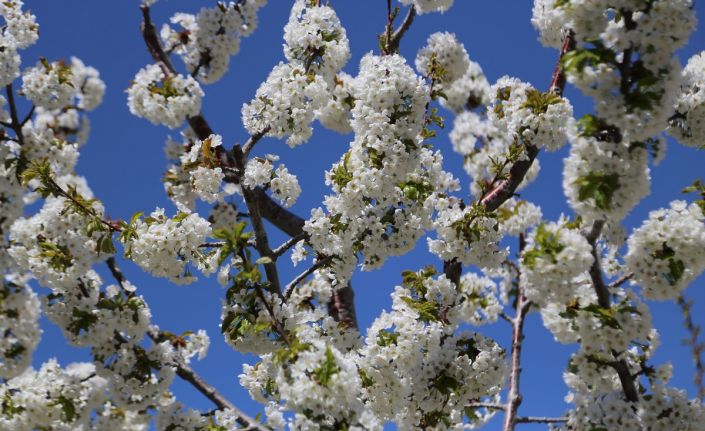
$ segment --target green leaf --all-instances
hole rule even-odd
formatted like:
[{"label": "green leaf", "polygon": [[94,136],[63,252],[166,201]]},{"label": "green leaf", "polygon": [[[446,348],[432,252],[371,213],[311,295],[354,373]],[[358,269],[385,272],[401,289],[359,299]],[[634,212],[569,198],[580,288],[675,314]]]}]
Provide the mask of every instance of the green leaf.
[{"label": "green leaf", "polygon": [[416,311],[419,315],[419,320],[426,322],[439,321],[439,304],[432,300],[420,299],[414,299],[410,297],[402,297],[401,299],[412,309]]},{"label": "green leaf", "polygon": [[399,336],[399,334],[393,331],[384,330],[380,330],[377,335],[377,339],[376,341],[378,346],[382,347],[386,347],[396,343]]},{"label": "green leaf", "polygon": [[586,175],[579,177],[576,181],[578,188],[578,200],[583,201],[593,199],[596,207],[603,210],[607,210],[611,209],[613,196],[620,187],[619,174],[615,173],[607,174],[598,170],[598,172],[591,172]]},{"label": "green leaf", "polygon": [[526,250],[522,255],[522,260],[523,264],[530,268],[534,268],[536,264],[537,259],[548,259],[553,263],[557,263],[557,256],[565,247],[559,240],[556,234],[547,230],[545,224],[543,222],[537,227],[534,242],[534,248]]},{"label": "green leaf", "polygon": [[326,387],[330,384],[332,377],[340,371],[340,367],[336,363],[334,355],[330,347],[326,347],[325,358],[322,364],[318,368],[313,371],[314,380],[322,386]]},{"label": "green leaf", "polygon": [[526,91],[527,100],[523,103],[522,108],[529,108],[536,116],[547,112],[549,106],[554,104],[563,103],[562,97],[551,91],[543,92],[534,88],[531,88]]}]

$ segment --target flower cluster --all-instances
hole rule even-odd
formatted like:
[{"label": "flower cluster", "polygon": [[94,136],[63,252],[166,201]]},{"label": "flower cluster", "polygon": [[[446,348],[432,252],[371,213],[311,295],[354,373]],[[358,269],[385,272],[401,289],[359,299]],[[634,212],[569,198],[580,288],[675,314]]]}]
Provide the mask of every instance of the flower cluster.
[{"label": "flower cluster", "polygon": [[705,143],[705,51],[691,57],[683,71],[683,80],[679,97],[676,106],[676,113],[671,117],[668,132],[685,145],[700,147]]},{"label": "flower cluster", "polygon": [[694,431],[700,429],[705,418],[705,410],[700,402],[688,401],[686,392],[666,387],[656,386],[652,394],[642,397],[636,405],[624,399],[622,393],[614,392],[597,396],[575,396],[576,409],[569,412],[567,425],[557,430],[617,429],[626,431],[657,430],[662,431],[671,430]]},{"label": "flower cluster", "polygon": [[188,118],[198,114],[201,107],[201,100],[204,94],[197,81],[190,76],[184,77],[180,75],[166,75],[159,65],[153,64],[140,70],[135,77],[132,84],[127,91],[128,95],[128,106],[132,114],[146,119],[155,125],[160,124],[172,128],[177,128]]},{"label": "flower cluster", "polygon": [[30,364],[33,352],[39,342],[41,332],[39,328],[40,302],[31,287],[18,277],[12,277],[8,275],[1,281],[0,290],[0,327],[4,328],[0,342],[0,378],[9,379],[22,373]]},{"label": "flower cluster", "polygon": [[521,277],[525,290],[526,297],[533,302],[540,304],[555,302],[566,304],[575,298],[575,278],[588,271],[593,261],[592,248],[580,231],[568,225],[565,220],[556,222],[541,224],[528,235],[526,245],[521,256],[522,270]]},{"label": "flower cluster", "polygon": [[[482,290],[469,289],[458,296],[454,284],[444,277],[432,278],[433,272],[427,269],[416,273],[408,272],[404,274],[404,287],[397,287],[393,295],[392,312],[383,312],[369,328],[358,364],[365,382],[363,397],[380,419],[393,420],[401,429],[415,429],[463,423],[465,414],[472,424],[474,410],[463,410],[470,401],[493,396],[501,390],[507,371],[503,350],[492,340],[476,333],[458,331],[459,317],[471,317],[472,313],[466,313],[469,305],[468,299],[462,299],[466,293],[472,298],[472,293],[482,296]],[[487,282],[468,278],[465,283],[487,286]]]},{"label": "flower cluster", "polygon": [[350,58],[350,50],[346,32],[332,7],[323,6],[315,7],[307,7],[307,0],[298,0],[292,8],[289,21],[284,28],[284,53],[289,63],[302,69],[307,73],[311,72],[324,78],[329,83],[338,71],[342,69]]},{"label": "flower cluster", "polygon": [[195,213],[180,212],[173,218],[166,217],[163,209],[158,208],[148,217],[134,219],[129,228],[129,235],[123,232],[125,244],[128,248],[131,259],[145,270],[158,277],[166,277],[177,283],[189,283],[196,280],[190,273],[187,265],[192,264],[206,274],[212,273],[216,268],[213,259],[216,255],[210,256],[201,251],[200,247],[211,232],[211,224]]},{"label": "flower cluster", "polygon": [[381,57],[368,54],[361,61],[359,74],[353,84],[354,105],[351,124],[355,137],[350,148],[326,175],[326,181],[337,194],[326,197],[327,214],[320,209],[314,210],[304,229],[311,235],[311,244],[318,252],[339,257],[334,262],[338,282],[346,280],[355,266],[355,252],[364,254],[364,269],[376,268],[389,256],[403,254],[412,248],[425,229],[430,229],[434,198],[439,193],[458,188],[456,181],[442,169],[441,155],[421,146],[421,132],[424,125],[425,109],[429,99],[429,89],[399,55]]},{"label": "flower cluster", "polygon": [[451,260],[456,259],[466,265],[474,264],[481,267],[490,268],[496,267],[507,257],[508,252],[499,248],[500,234],[497,220],[485,212],[481,206],[464,206],[456,199],[440,199],[438,215],[434,221],[434,227],[437,235],[436,239],[428,239],[429,250],[443,260]]},{"label": "flower cluster", "polygon": [[292,147],[304,143],[311,137],[314,112],[322,108],[327,104],[335,85],[335,76],[349,59],[350,53],[346,33],[333,9],[328,6],[312,6],[306,0],[297,0],[293,6],[289,21],[285,28],[285,39],[284,52],[289,62],[276,65],[265,82],[260,85],[253,100],[243,105],[242,112],[243,122],[250,135],[267,131],[267,135],[279,138],[287,137],[287,144]]},{"label": "flower cluster", "polygon": [[[19,268],[31,271],[33,276],[43,285],[59,290],[72,287],[76,279],[85,274],[93,264],[109,255],[98,247],[97,236],[89,234],[86,228],[89,219],[83,212],[76,209],[67,198],[49,196],[39,211],[30,217],[17,219],[10,228],[10,247],[8,252]],[[90,208],[101,218],[103,213],[103,205],[94,199],[83,178],[73,177],[61,177],[56,180],[59,185],[75,192],[75,196],[80,196],[84,202],[92,201]]]},{"label": "flower cluster", "polygon": [[351,110],[354,106],[353,87],[354,78],[342,71],[336,75],[330,98],[327,103],[314,112],[316,117],[325,128],[341,133],[348,133],[353,130],[350,124]]},{"label": "flower cluster", "polygon": [[39,27],[36,21],[36,17],[28,11],[22,11],[23,1],[19,0],[3,2],[0,6],[0,13],[6,22],[0,37],[0,86],[5,86],[11,83],[19,74],[19,69],[21,60],[17,49],[24,49],[32,45],[37,41]]},{"label": "flower cluster", "polygon": [[648,219],[637,229],[632,234],[627,241],[628,249],[625,262],[630,271],[634,271],[634,281],[641,287],[645,297],[651,299],[675,299],[681,291],[705,269],[705,216],[699,206],[695,204],[688,205],[683,201],[673,201],[668,209],[661,209],[651,212]]},{"label": "flower cluster", "polygon": [[459,79],[468,71],[470,64],[469,56],[463,44],[459,42],[454,34],[446,32],[439,32],[431,34],[428,39],[426,45],[418,51],[415,64],[418,71],[424,76],[433,77],[441,83],[450,83]]},{"label": "flower cluster", "polygon": [[550,151],[555,151],[561,148],[567,141],[567,135],[573,120],[573,111],[570,102],[566,99],[551,92],[542,92],[515,78],[503,77],[498,80],[491,89],[494,99],[488,108],[488,118],[501,135],[511,143],[518,141],[527,145],[531,145]]},{"label": "flower cluster", "polygon": [[46,59],[42,59],[36,66],[25,71],[22,77],[23,83],[22,88],[22,92],[37,106],[49,109],[59,109],[69,104],[76,88],[74,84],[72,69],[69,65],[61,61],[50,63]]},{"label": "flower cluster", "polygon": [[92,411],[100,407],[106,400],[105,392],[109,383],[104,378],[97,376],[95,366],[89,363],[73,363],[63,370],[54,358],[43,364],[40,370],[28,370],[21,375],[9,380],[6,384],[0,385],[0,396],[4,400],[0,417],[0,426],[4,429],[22,430],[29,429],[85,429],[90,427]]},{"label": "flower cluster", "polygon": [[[691,0],[660,0],[652,2],[635,2],[628,0],[587,2],[579,0],[535,0],[533,24],[539,30],[543,44],[559,48],[564,36],[569,28],[580,46],[563,58],[563,64],[569,80],[588,95],[595,98],[597,115],[619,129],[624,140],[630,142],[642,141],[665,129],[677,97],[680,78],[680,65],[673,52],[685,43],[696,24]],[[671,26],[676,29],[672,32],[662,32]]]},{"label": "flower cluster", "polygon": [[239,53],[241,37],[251,35],[257,27],[257,11],[266,4],[266,0],[247,0],[234,2],[221,2],[217,6],[201,8],[198,14],[177,13],[171,19],[171,23],[180,26],[182,30],[175,30],[166,24],[162,27],[160,35],[166,49],[181,56],[189,72],[203,83],[212,83],[217,81],[228,71],[230,57]]},{"label": "flower cluster", "polygon": [[591,129],[587,122],[598,122],[594,117],[586,117],[584,130],[577,136],[571,138],[572,143],[569,156],[564,161],[563,188],[570,205],[575,212],[589,221],[603,219],[619,222],[628,214],[631,209],[649,193],[650,175],[648,164],[647,149],[642,146],[627,146],[623,143],[618,143],[599,138],[600,130]]},{"label": "flower cluster", "polygon": [[490,101],[490,86],[479,64],[473,61],[469,61],[468,66],[464,73],[457,79],[452,82],[439,85],[440,91],[445,95],[440,100],[440,104],[458,114],[466,109],[474,109],[484,105],[488,105]]}]

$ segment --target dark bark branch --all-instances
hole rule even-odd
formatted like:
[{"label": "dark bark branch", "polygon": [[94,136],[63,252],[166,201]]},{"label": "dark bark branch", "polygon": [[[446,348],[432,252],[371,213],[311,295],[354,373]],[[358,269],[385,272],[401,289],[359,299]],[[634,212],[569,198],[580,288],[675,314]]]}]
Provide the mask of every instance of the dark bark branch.
[{"label": "dark bark branch", "polygon": [[518,423],[560,423],[567,422],[568,418],[566,417],[560,417],[556,418],[548,417],[535,417],[530,416],[526,417],[518,417],[516,421]]},{"label": "dark bark branch", "polygon": [[124,283],[126,280],[122,272],[117,265],[116,258],[112,256],[105,260],[111,274],[120,287],[124,289]]},{"label": "dark bark branch", "polygon": [[702,355],[705,350],[705,343],[699,340],[699,336],[702,328],[693,322],[691,310],[692,308],[692,300],[687,300],[683,295],[679,295],[677,302],[681,309],[683,315],[685,327],[689,334],[689,338],[685,340],[685,344],[691,348],[692,359],[695,368],[695,372],[693,376],[693,382],[697,390],[698,397],[701,402],[705,399],[705,386],[703,382],[705,375],[705,365],[703,361]]},{"label": "dark bark branch", "polygon": [[[243,185],[242,191],[250,216],[251,223],[254,230],[256,248],[261,257],[271,258],[269,262],[264,264],[266,275],[270,284],[271,292],[275,294],[281,295],[278,273],[276,264],[272,258],[272,252],[269,245],[266,231],[260,215],[259,205],[253,194],[251,189]],[[235,145],[232,152],[236,170],[240,172],[244,172],[246,161],[239,145]]]},{"label": "dark bark branch", "polygon": [[[195,372],[191,367],[180,360],[175,359],[176,374],[182,379],[189,383],[221,410],[229,409],[233,411],[236,417],[236,421],[246,430],[259,431],[264,431],[268,429],[263,426],[256,420],[248,415],[233,404],[218,391],[215,387],[211,385]],[[154,342],[161,342],[165,339],[160,333],[151,330],[147,333]]]},{"label": "dark bark branch", "polygon": [[332,297],[328,305],[328,312],[334,320],[340,323],[347,328],[359,330],[354,302],[354,291],[350,282],[344,285],[344,286],[334,290]]},{"label": "dark bark branch", "polygon": [[624,275],[618,279],[610,283],[608,286],[610,288],[620,287],[622,285],[632,278],[633,278],[634,274],[633,273],[629,273]]},{"label": "dark bark branch", "polygon": [[389,43],[389,47],[393,53],[398,53],[401,40],[412,24],[416,15],[416,11],[415,6],[412,5],[399,28],[394,32]]},{"label": "dark bark branch", "polygon": [[[598,305],[603,308],[607,309],[611,307],[610,295],[608,287],[603,280],[602,273],[596,246],[596,242],[600,235],[605,223],[604,220],[598,220],[593,223],[591,230],[584,235],[592,247],[592,254],[594,260],[589,272],[598,300]],[[608,365],[612,367],[617,373],[621,383],[623,391],[627,400],[631,402],[637,402],[639,397],[634,378],[631,374],[626,361],[622,359],[609,362]],[[618,352],[612,352],[613,356],[617,358]]]},{"label": "dark bark branch", "polygon": [[6,86],[7,101],[10,109],[11,122],[10,127],[15,133],[17,137],[17,141],[22,147],[24,144],[24,138],[22,130],[22,125],[19,121],[12,83],[11,83]]}]

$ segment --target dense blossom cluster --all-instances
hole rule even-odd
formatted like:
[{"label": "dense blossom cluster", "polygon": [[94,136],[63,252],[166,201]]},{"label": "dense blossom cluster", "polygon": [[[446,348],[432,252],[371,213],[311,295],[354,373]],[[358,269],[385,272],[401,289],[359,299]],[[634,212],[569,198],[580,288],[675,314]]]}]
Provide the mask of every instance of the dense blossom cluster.
[{"label": "dense blossom cluster", "polygon": [[566,221],[560,221],[556,223],[540,224],[527,238],[527,244],[521,255],[522,271],[521,276],[527,298],[540,304],[551,302],[567,303],[574,298],[574,279],[585,273],[593,262],[592,248],[580,231],[566,225]]},{"label": "dense blossom cluster", "polygon": [[39,27],[36,21],[36,17],[28,11],[22,11],[23,1],[17,0],[4,2],[0,6],[0,14],[4,18],[5,24],[0,39],[0,74],[0,85],[5,86],[9,84],[19,75],[19,71],[21,60],[17,50],[24,49],[36,43],[39,35]]},{"label": "dense blossom cluster", "polygon": [[315,111],[324,107],[327,103],[336,81],[335,75],[347,62],[350,56],[350,51],[346,33],[333,9],[328,6],[311,6],[306,0],[297,0],[292,9],[289,21],[285,28],[285,39],[284,52],[288,61],[275,66],[265,82],[260,85],[253,100],[242,107],[243,123],[250,134],[262,133],[266,131],[268,135],[280,138],[287,137],[287,144],[292,147],[306,142],[311,136]]},{"label": "dense blossom cluster", "polygon": [[154,275],[160,277],[167,277],[176,283],[189,283],[195,281],[195,277],[190,274],[188,265],[192,264],[205,273],[210,274],[216,269],[214,258],[201,251],[200,247],[211,233],[210,223],[195,213],[181,212],[171,219],[165,215],[164,209],[158,208],[147,217],[135,221],[134,228],[135,237],[129,239],[125,242],[131,257],[136,263]]},{"label": "dense blossom cluster", "polygon": [[[675,105],[680,79],[680,66],[673,53],[686,42],[695,25],[691,0],[660,0],[652,2],[634,2],[627,0],[608,3],[579,1],[537,0],[534,5],[533,25],[539,30],[542,42],[547,46],[560,47],[565,34],[570,29],[578,43],[584,43],[564,60],[569,80],[588,95],[595,98],[597,115],[619,129],[624,140],[630,142],[642,141],[664,130],[673,112],[670,108]],[[667,34],[661,30],[670,26],[676,30]]]},{"label": "dense blossom cluster", "polygon": [[351,123],[355,136],[349,150],[327,174],[326,180],[337,194],[326,197],[327,214],[320,209],[314,210],[304,229],[309,233],[311,243],[318,252],[337,256],[335,275],[339,282],[344,282],[352,271],[356,262],[355,252],[363,252],[365,269],[377,268],[390,256],[404,254],[410,250],[424,231],[430,227],[434,198],[439,193],[457,188],[456,180],[442,170],[440,153],[422,147],[419,138],[423,126],[425,107],[429,99],[429,89],[399,55],[381,56],[368,54],[361,60],[360,71],[353,85],[354,106]]},{"label": "dense blossom cluster", "polygon": [[681,85],[681,91],[677,101],[675,114],[671,117],[668,132],[677,138],[681,143],[692,146],[703,147],[705,140],[705,51],[691,57],[683,71],[683,81]]},{"label": "dense blossom cluster", "polygon": [[696,204],[687,204],[683,201],[673,201],[668,209],[661,209],[651,212],[648,219],[630,236],[627,242],[629,249],[624,261],[628,268],[634,272],[634,280],[642,289],[644,296],[651,299],[673,299],[701,273],[705,270],[705,216],[702,209]]},{"label": "dense blossom cluster", "polygon": [[178,127],[188,118],[198,114],[201,107],[201,100],[204,94],[197,81],[190,76],[185,77],[181,75],[166,75],[159,65],[154,64],[141,69],[135,77],[132,84],[127,91],[128,95],[128,105],[131,113],[137,116],[145,118],[154,124],[160,124],[172,128]]},{"label": "dense blossom cluster", "polygon": [[182,30],[175,30],[166,24],[162,27],[160,35],[166,49],[179,55],[183,60],[189,72],[203,83],[212,83],[218,81],[227,71],[229,67],[230,57],[237,54],[240,48],[240,39],[250,35],[257,29],[257,11],[266,4],[268,0],[246,0],[240,1],[220,2],[217,6],[201,8],[198,14],[177,13],[171,19],[171,23],[180,26]]}]

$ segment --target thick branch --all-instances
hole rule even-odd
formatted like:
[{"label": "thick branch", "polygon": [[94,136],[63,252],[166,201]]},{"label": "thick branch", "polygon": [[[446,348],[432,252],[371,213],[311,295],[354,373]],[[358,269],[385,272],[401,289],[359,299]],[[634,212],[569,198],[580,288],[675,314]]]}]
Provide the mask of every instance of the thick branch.
[{"label": "thick branch", "polygon": [[12,83],[11,83],[6,86],[7,101],[10,109],[11,122],[10,127],[16,134],[18,143],[22,146],[24,145],[24,138],[22,130],[22,123],[19,122],[17,110]]},{"label": "thick branch", "polygon": [[359,330],[357,321],[355,305],[354,304],[354,291],[350,282],[334,291],[328,306],[329,315],[336,321],[340,323],[347,328]]}]

